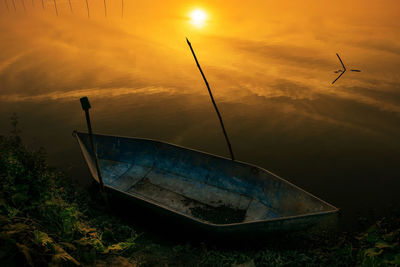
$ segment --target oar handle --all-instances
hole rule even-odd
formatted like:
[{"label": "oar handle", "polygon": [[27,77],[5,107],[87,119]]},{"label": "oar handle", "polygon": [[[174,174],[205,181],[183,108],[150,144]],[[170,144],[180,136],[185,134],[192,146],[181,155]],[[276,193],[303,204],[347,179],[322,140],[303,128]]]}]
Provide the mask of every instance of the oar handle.
[{"label": "oar handle", "polygon": [[102,192],[104,192],[104,185],[99,165],[96,148],[94,145],[93,135],[92,130],[90,118],[89,110],[91,107],[88,97],[83,97],[79,99],[83,110],[85,111],[85,115],[88,129],[90,142],[92,150],[94,155],[95,161],[96,170]]}]

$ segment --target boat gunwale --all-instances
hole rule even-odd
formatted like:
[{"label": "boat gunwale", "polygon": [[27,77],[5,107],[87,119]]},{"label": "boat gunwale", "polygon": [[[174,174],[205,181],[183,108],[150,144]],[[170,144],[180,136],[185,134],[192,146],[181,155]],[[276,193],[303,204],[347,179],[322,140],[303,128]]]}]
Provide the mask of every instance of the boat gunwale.
[{"label": "boat gunwale", "polygon": [[[132,192],[130,193],[123,191],[111,186],[105,184],[104,186],[111,189],[119,192],[129,196],[134,196],[134,197],[151,204],[169,211],[180,215],[200,223],[216,227],[225,227],[259,223],[263,223],[296,219],[300,218],[304,218],[321,215],[325,215],[337,213],[340,209],[314,195],[285,179],[259,166],[249,163],[231,159],[223,156],[216,155],[211,153],[198,150],[159,140],[147,138],[122,136],[118,135],[105,134],[93,133],[94,135],[119,138],[134,139],[140,141],[148,141],[156,143],[169,145],[177,148],[206,155],[217,158],[230,161],[251,167],[256,168],[267,173],[280,180],[292,186],[306,194],[329,206],[332,210],[318,212],[308,213],[299,215],[295,215],[283,217],[266,219],[262,220],[256,220],[245,222],[225,224],[217,224],[205,221],[200,220],[195,217],[189,215],[172,209],[167,206],[161,205],[149,198],[146,198],[138,194]],[[88,133],[76,131],[75,129],[72,133],[72,136],[76,138],[78,142],[79,146],[81,146],[78,140],[79,138],[78,134],[83,134],[88,135]],[[89,167],[89,171],[94,179],[92,172]],[[83,154],[82,148],[81,153]],[[98,182],[95,178],[94,180]],[[84,156],[85,162],[86,160]]]}]

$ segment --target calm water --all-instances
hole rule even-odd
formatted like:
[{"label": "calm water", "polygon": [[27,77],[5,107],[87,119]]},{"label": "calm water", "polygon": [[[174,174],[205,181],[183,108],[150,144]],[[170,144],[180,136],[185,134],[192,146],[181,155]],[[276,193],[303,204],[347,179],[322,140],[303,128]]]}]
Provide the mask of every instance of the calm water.
[{"label": "calm water", "polygon": [[[238,160],[258,165],[269,170],[342,209],[345,221],[353,225],[357,216],[372,217],[389,213],[400,204],[400,138],[400,60],[399,29],[389,8],[379,8],[374,11],[362,10],[355,14],[358,21],[353,20],[347,12],[337,20],[347,24],[346,31],[335,24],[335,11],[323,18],[314,16],[317,10],[293,20],[289,15],[283,22],[276,16],[267,21],[260,13],[250,17],[248,9],[240,13],[238,8],[233,14],[241,14],[241,21],[245,22],[234,28],[224,28],[229,21],[239,23],[225,13],[219,12],[226,21],[210,20],[208,31],[192,30],[183,22],[186,18],[164,13],[157,9],[156,15],[145,15],[117,22],[112,16],[108,21],[97,19],[88,20],[81,14],[56,17],[48,13],[31,12],[29,16],[18,14],[1,16],[0,30],[0,135],[10,131],[9,118],[13,112],[17,113],[25,142],[35,147],[45,146],[50,163],[65,170],[77,181],[88,181],[89,175],[78,147],[71,134],[74,129],[86,130],[84,115],[79,102],[79,97],[88,96],[93,107],[91,111],[94,132],[156,139],[224,156],[229,156],[217,118],[200,76],[185,42],[185,33],[189,36],[212,87],[236,156]],[[347,68],[360,68],[362,73],[346,73],[333,87],[330,83],[337,76],[332,72],[341,67],[334,54],[340,51]],[[218,6],[212,9],[207,3],[214,17],[218,17]],[[142,12],[149,12],[147,5],[142,5]],[[260,28],[260,23],[269,23],[267,28]],[[259,33],[256,37],[247,35],[253,31]],[[369,18],[382,19],[373,24]],[[171,6],[178,6],[177,1],[171,1]],[[294,7],[287,12],[295,13]],[[60,9],[66,15],[67,9]]]}]

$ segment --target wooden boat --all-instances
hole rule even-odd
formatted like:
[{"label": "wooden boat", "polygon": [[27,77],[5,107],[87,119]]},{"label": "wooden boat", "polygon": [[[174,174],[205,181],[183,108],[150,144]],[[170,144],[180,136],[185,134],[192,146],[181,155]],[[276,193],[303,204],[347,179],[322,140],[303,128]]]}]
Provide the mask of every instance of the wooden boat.
[{"label": "wooden boat", "polygon": [[[227,232],[260,231],[264,232],[293,230],[305,228],[317,223],[323,218],[336,213],[338,209],[285,180],[268,171],[256,166],[154,140],[95,134],[93,136],[105,188],[109,191],[122,195],[144,205],[203,227],[221,232]],[[98,182],[94,156],[91,147],[88,134],[80,132],[73,132],[76,138],[92,175],[94,179]]]}]

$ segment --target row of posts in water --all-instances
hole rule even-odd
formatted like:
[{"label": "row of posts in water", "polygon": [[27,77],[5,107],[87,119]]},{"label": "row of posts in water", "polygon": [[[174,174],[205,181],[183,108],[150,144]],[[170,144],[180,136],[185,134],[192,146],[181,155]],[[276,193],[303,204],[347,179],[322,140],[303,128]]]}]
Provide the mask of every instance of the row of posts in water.
[{"label": "row of posts in water", "polygon": [[[26,9],[25,0],[0,0],[1,1],[3,1],[6,8],[8,12],[12,11],[17,12],[17,5],[16,1],[20,1],[24,11],[26,11]],[[46,9],[46,5],[45,0],[35,0],[31,0],[31,4],[33,8],[35,5],[39,5],[41,4],[42,9],[44,10]],[[57,4],[57,0],[53,0],[52,4],[56,15],[59,16],[59,14]],[[89,19],[90,17],[90,9],[89,0],[80,0],[86,2],[87,15]],[[121,0],[121,16],[123,19],[124,15],[124,0]],[[107,4],[106,0],[103,0],[104,6],[104,16],[107,17]],[[72,6],[71,0],[68,0],[69,9],[72,14],[74,13],[73,4]]]}]

